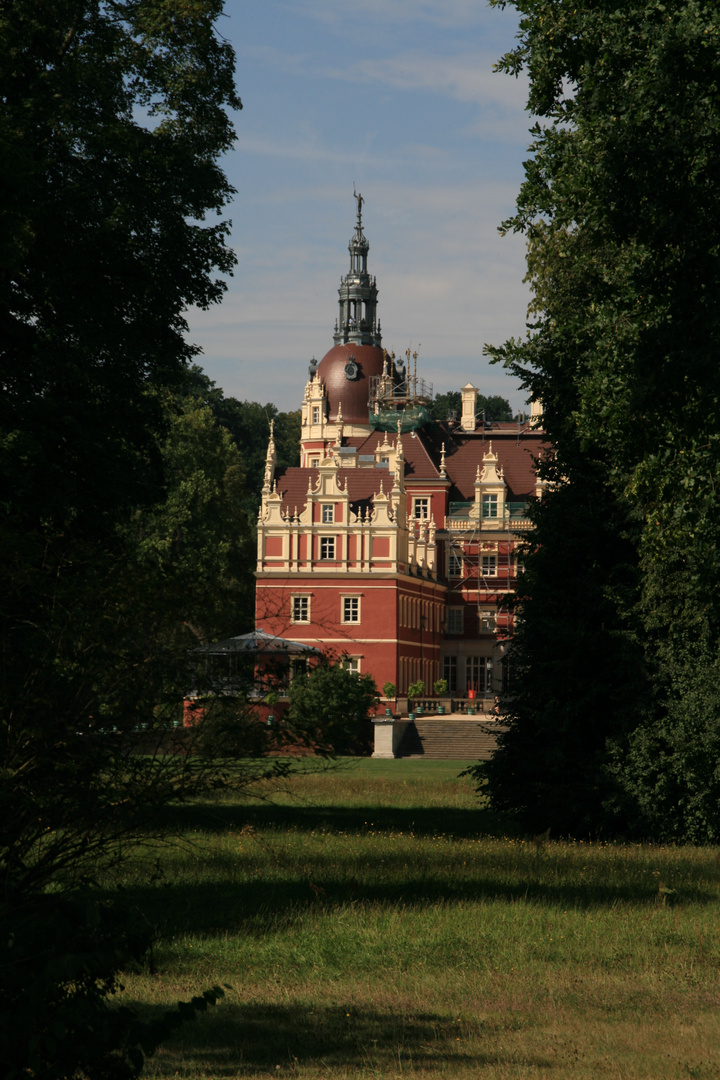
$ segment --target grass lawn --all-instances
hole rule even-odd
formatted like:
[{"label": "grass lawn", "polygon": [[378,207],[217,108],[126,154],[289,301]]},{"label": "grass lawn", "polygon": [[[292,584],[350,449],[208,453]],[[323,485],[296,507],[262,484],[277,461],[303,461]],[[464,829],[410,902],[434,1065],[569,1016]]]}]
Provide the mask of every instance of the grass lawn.
[{"label": "grass lawn", "polygon": [[294,779],[264,803],[231,801],[176,810],[182,843],[146,855],[124,870],[123,885],[160,929],[153,974],[127,975],[122,999],[151,1011],[220,983],[231,986],[224,1001],[188,1026],[147,1065],[144,1076],[201,1078],[290,1076],[302,1078],[438,1077],[459,1078],[676,1078],[720,1076],[720,850],[704,848],[568,843],[514,836],[477,799],[458,762],[354,760],[336,771]]}]

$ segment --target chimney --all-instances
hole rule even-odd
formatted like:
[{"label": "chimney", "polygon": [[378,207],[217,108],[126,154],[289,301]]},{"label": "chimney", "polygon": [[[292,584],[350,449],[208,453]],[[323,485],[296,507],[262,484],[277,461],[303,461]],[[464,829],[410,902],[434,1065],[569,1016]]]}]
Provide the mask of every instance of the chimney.
[{"label": "chimney", "polygon": [[476,425],[475,419],[477,399],[479,390],[469,382],[461,389],[462,407],[460,426],[463,431],[470,432],[475,431]]}]

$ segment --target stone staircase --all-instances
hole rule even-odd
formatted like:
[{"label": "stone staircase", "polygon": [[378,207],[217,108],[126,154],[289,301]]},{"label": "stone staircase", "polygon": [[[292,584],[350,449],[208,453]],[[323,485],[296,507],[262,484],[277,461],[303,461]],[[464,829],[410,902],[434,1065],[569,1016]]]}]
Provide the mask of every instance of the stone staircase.
[{"label": "stone staircase", "polygon": [[473,719],[457,719],[450,717],[418,718],[408,725],[397,754],[400,758],[451,759],[489,760],[497,745],[497,736],[504,728],[496,722],[485,722]]}]

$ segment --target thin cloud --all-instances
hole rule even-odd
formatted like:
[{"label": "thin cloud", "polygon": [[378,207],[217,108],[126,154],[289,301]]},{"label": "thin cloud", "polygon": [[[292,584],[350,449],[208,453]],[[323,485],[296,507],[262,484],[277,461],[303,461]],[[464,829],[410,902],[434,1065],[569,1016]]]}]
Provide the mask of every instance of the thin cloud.
[{"label": "thin cloud", "polygon": [[509,78],[493,71],[494,60],[485,54],[469,53],[462,55],[433,56],[420,51],[410,51],[390,57],[365,59],[350,65],[325,69],[332,78],[355,82],[377,83],[408,91],[421,90],[445,94],[459,101],[486,105],[491,103],[507,111],[524,108],[526,97],[526,87],[523,80]]},{"label": "thin cloud", "polygon": [[[437,28],[461,29],[472,26],[479,27],[502,19],[502,13],[497,14],[477,0],[343,0],[303,0],[302,13],[327,25],[340,26],[359,23],[365,26],[369,22],[401,26],[413,25],[421,22]],[[289,4],[289,8],[299,11],[300,5]]]}]

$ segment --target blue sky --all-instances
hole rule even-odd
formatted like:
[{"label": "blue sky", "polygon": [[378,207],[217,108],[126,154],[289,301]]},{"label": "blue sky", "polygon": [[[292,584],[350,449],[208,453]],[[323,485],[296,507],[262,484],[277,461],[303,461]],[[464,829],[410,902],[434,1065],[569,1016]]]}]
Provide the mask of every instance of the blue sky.
[{"label": "blue sky", "polygon": [[224,164],[238,195],[228,213],[238,264],[221,307],[188,313],[192,339],[205,350],[199,362],[227,395],[276,404],[282,411],[299,407],[311,356],[320,359],[331,346],[340,277],[348,270],[347,246],[355,223],[354,183],[364,198],[364,230],[370,244],[369,268],[377,277],[384,346],[398,353],[419,347],[419,372],[441,393],[472,381],[484,394],[503,393],[517,411],[526,399],[512,379],[482,357],[483,344],[524,334],[528,294],[524,283],[524,238],[497,235],[498,223],[513,210],[529,140],[525,82],[492,71],[492,63],[513,45],[517,22],[514,11],[492,9],[480,0],[228,0],[220,28],[236,49],[238,89],[245,108],[236,117],[238,141]]}]

